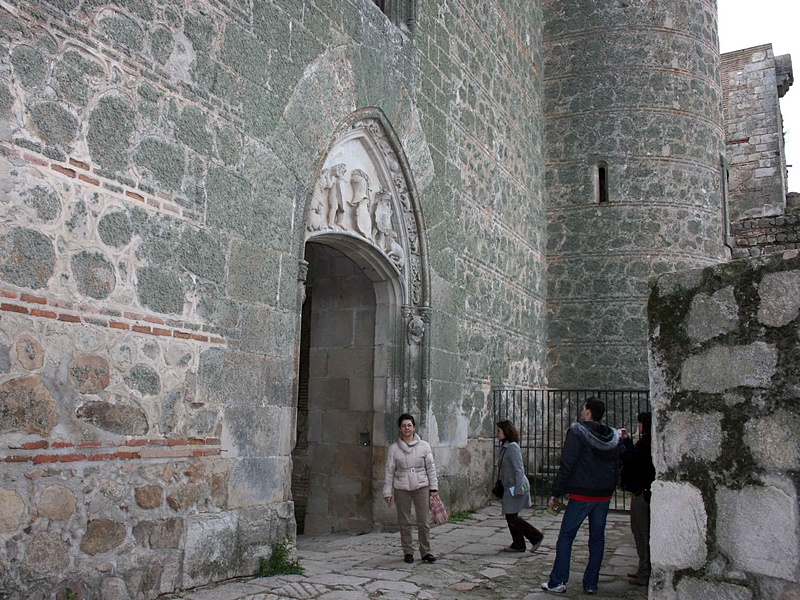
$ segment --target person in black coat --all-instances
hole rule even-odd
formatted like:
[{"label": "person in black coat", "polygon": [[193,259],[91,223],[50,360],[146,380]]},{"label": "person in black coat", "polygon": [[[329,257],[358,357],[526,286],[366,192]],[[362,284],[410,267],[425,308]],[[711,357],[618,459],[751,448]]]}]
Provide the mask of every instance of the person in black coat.
[{"label": "person in black coat", "polygon": [[621,483],[622,489],[633,494],[631,501],[631,528],[636,545],[639,561],[636,573],[628,573],[631,585],[648,586],[651,568],[649,546],[651,485],[655,478],[655,469],[652,461],[651,448],[651,439],[652,417],[650,412],[643,412],[638,415],[637,422],[639,438],[635,445],[627,431],[621,430],[623,449],[621,458],[622,464]]}]

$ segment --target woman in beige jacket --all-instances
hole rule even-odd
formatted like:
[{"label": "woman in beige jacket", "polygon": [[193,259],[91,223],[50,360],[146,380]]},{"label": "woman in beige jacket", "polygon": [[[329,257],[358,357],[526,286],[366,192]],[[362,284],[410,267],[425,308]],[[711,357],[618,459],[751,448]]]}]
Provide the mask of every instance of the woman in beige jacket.
[{"label": "woman in beige jacket", "polygon": [[383,494],[388,506],[392,505],[394,496],[401,537],[401,542],[405,563],[413,563],[411,507],[413,503],[418,531],[419,550],[422,560],[428,563],[436,562],[436,557],[430,553],[429,501],[431,495],[438,495],[438,481],[433,457],[430,446],[415,433],[415,420],[411,414],[403,414],[397,419],[401,437],[388,448]]}]

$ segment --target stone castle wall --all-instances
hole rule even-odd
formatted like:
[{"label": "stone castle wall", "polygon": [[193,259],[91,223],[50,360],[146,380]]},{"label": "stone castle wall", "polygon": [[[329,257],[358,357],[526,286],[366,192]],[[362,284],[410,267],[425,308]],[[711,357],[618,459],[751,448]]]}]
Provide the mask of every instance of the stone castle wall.
[{"label": "stone castle wall", "polygon": [[[107,598],[145,598],[218,579],[251,573],[274,542],[295,538],[290,483],[301,295],[299,281],[308,199],[336,128],[358,109],[378,110],[395,132],[416,184],[430,254],[429,397],[409,399],[422,409],[422,431],[435,447],[446,501],[454,509],[484,500],[472,490],[488,488],[492,465],[480,437],[492,433],[491,384],[544,385],[544,231],[541,81],[518,74],[541,71],[540,6],[535,1],[509,11],[503,2],[417,3],[414,35],[392,23],[367,0],[179,3],[71,0],[6,3],[0,9],[0,221],[0,461],[0,595],[11,598],[42,598],[69,591],[98,590]],[[391,424],[401,406],[389,405],[384,420]]]},{"label": "stone castle wall", "polygon": [[715,3],[707,0],[637,4],[553,0],[544,2],[545,27],[546,169],[547,180],[548,382],[552,388],[646,388],[648,384],[646,360],[646,317],[647,279],[653,275],[679,269],[708,265],[725,259],[720,156],[723,151],[721,101]]},{"label": "stone castle wall", "polygon": [[723,265],[660,277],[654,284],[649,303],[651,386],[656,441],[653,454],[657,472],[651,504],[651,554],[653,569],[649,597],[671,600],[715,597],[748,600],[790,600],[800,594],[800,519],[797,472],[800,465],[800,390],[798,318],[800,314],[800,256],[795,249],[780,255],[736,261]]},{"label": "stone castle wall", "polygon": [[771,44],[722,54],[722,76],[725,123],[725,144],[730,173],[728,188],[729,219],[733,222],[782,215],[786,206],[786,165],[782,117],[778,100],[787,92],[793,81],[790,55],[775,57]]}]

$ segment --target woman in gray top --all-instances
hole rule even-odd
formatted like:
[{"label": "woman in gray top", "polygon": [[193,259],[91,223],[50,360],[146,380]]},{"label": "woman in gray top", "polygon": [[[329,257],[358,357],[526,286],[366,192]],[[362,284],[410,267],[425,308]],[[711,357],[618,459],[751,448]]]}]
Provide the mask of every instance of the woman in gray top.
[{"label": "woman in gray top", "polygon": [[499,468],[499,478],[503,487],[502,507],[512,538],[512,544],[502,551],[509,552],[526,552],[525,538],[532,544],[531,552],[536,552],[543,539],[543,534],[537,529],[519,516],[520,510],[531,507],[530,485],[524,471],[521,450],[519,444],[519,435],[515,426],[508,420],[502,420],[497,423],[497,436],[502,444],[500,451]]}]

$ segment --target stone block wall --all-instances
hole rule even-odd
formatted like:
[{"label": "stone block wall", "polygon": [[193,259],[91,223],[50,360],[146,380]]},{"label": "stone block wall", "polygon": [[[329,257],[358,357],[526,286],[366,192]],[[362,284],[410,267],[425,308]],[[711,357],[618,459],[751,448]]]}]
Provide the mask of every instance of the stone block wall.
[{"label": "stone block wall", "polygon": [[730,230],[734,258],[743,258],[777,253],[800,248],[800,215],[794,214],[782,214],[777,216],[748,219],[731,223]]},{"label": "stone block wall", "polygon": [[547,227],[548,385],[562,389],[603,388],[647,388],[646,339],[647,279],[661,273],[712,264],[728,257],[724,244],[723,194],[720,156],[723,151],[723,138],[716,27],[716,4],[707,0],[649,2],[637,4],[583,0],[544,0]]},{"label": "stone block wall", "polygon": [[800,466],[800,283],[800,252],[795,250],[767,257],[747,259],[704,269],[661,276],[654,282],[649,302],[651,394],[656,435],[654,450],[657,479],[653,486],[651,522],[651,549],[653,568],[649,597],[670,600],[717,598],[790,600],[800,595],[800,486],[796,475]]},{"label": "stone block wall", "polygon": [[786,205],[786,166],[782,117],[778,100],[787,92],[793,81],[790,55],[775,57],[771,43],[722,55],[722,77],[725,124],[725,144],[730,173],[728,189],[729,217],[733,222],[751,218],[768,217],[782,214]]},{"label": "stone block wall", "polygon": [[413,31],[394,25],[370,0],[163,3],[154,1],[23,0],[0,6],[0,458],[0,596],[40,599],[66,590],[103,590],[104,597],[143,598],[252,571],[273,542],[295,538],[291,480],[301,293],[298,283],[308,200],[334,132],[358,109],[379,111],[394,131],[417,187],[430,256],[429,397],[411,399],[423,409],[421,431],[434,445],[448,505],[456,509],[484,501],[491,474],[491,456],[480,436],[492,434],[490,391],[493,384],[542,386],[544,382],[544,233],[541,80],[519,74],[541,72],[540,2],[510,7],[504,2],[417,3]]}]

